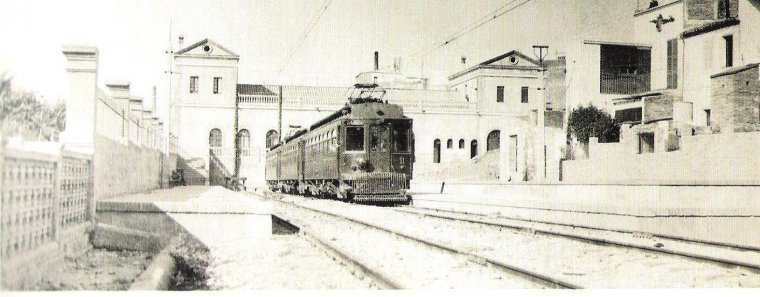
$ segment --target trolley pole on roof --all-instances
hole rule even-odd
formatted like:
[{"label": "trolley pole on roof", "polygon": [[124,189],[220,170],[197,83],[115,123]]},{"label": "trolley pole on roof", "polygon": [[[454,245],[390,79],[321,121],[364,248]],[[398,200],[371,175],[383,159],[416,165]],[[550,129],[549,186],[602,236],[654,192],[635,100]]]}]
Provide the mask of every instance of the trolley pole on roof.
[{"label": "trolley pole on roof", "polygon": [[281,84],[279,87],[278,109],[278,143],[281,143],[282,139],[282,116],[283,96],[283,89]]}]

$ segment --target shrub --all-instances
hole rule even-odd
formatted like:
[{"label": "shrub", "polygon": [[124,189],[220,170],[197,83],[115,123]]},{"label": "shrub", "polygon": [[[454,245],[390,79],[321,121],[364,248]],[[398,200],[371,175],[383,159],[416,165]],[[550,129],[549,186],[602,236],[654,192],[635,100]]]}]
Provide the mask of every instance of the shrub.
[{"label": "shrub", "polygon": [[620,126],[616,124],[610,115],[593,105],[586,107],[582,106],[573,110],[570,114],[568,120],[567,137],[569,142],[573,136],[582,143],[588,143],[590,137],[598,137],[600,143],[611,142],[618,142],[620,134]]},{"label": "shrub", "polygon": [[12,79],[6,75],[0,75],[0,122],[2,122],[2,133],[7,136],[21,135],[24,139],[31,140],[35,140],[56,141],[60,132],[65,128],[65,105],[61,102],[53,106],[40,102],[34,93],[22,90],[14,90],[12,87]]}]

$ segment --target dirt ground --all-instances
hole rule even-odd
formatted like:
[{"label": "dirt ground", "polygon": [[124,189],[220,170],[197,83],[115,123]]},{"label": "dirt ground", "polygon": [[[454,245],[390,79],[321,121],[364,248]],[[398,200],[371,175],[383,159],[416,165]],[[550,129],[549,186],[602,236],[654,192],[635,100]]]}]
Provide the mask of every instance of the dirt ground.
[{"label": "dirt ground", "polygon": [[150,262],[152,255],[146,252],[120,251],[111,251],[103,249],[92,249],[78,257],[66,259],[64,265],[41,281],[35,290],[127,290],[133,282],[145,269]]}]

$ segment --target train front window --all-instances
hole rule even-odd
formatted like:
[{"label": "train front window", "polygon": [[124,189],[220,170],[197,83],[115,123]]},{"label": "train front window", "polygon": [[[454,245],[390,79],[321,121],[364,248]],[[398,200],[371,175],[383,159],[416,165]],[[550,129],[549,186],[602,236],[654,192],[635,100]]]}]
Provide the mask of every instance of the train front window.
[{"label": "train front window", "polygon": [[346,151],[364,151],[364,126],[347,126],[346,129]]},{"label": "train front window", "polygon": [[393,125],[393,132],[394,148],[396,152],[409,152],[409,126],[405,123],[397,123]]},{"label": "train front window", "polygon": [[372,151],[376,151],[387,152],[389,148],[389,144],[387,132],[389,128],[386,126],[372,126],[370,130],[370,145]]}]

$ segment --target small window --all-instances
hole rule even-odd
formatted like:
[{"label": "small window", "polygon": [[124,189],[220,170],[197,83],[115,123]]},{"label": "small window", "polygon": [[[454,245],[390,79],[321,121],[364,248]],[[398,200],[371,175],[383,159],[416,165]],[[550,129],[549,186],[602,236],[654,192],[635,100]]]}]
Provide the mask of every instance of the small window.
[{"label": "small window", "polygon": [[504,86],[497,86],[496,102],[504,102]]},{"label": "small window", "polygon": [[439,139],[435,139],[434,142],[433,164],[434,163],[440,163],[441,159],[440,157],[441,143]]},{"label": "small window", "polygon": [[347,126],[346,129],[346,151],[364,151],[364,126]]},{"label": "small window", "polygon": [[521,88],[521,103],[528,103],[529,97],[529,88],[524,86],[524,87]]},{"label": "small window", "polygon": [[198,91],[198,76],[191,76],[190,79],[190,93],[197,93]]},{"label": "small window", "polygon": [[408,152],[409,148],[409,128],[406,123],[400,122],[402,123],[397,123],[393,125],[393,139],[395,144],[394,148],[396,152]]},{"label": "small window", "polygon": [[725,42],[725,47],[726,59],[725,64],[726,62],[726,67],[732,67],[733,65],[733,37],[732,35],[728,35],[723,37]]},{"label": "small window", "polygon": [[447,142],[447,149],[452,149],[453,147],[453,141],[452,139],[448,139]]},{"label": "small window", "polygon": [[219,94],[219,87],[221,83],[221,77],[214,77],[213,86],[213,93],[215,94]]},{"label": "small window", "polygon": [[711,110],[709,109],[705,109],[704,112],[705,112],[706,120],[706,126],[711,126]]},{"label": "small window", "polygon": [[371,134],[370,143],[372,151],[379,151],[384,152],[388,151],[389,147],[388,126],[371,126]]},{"label": "small window", "polygon": [[460,139],[458,144],[459,148],[460,149],[464,149],[465,147],[465,141],[464,139]]}]

